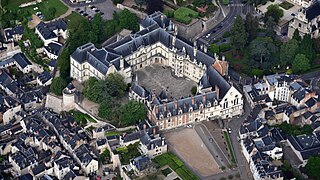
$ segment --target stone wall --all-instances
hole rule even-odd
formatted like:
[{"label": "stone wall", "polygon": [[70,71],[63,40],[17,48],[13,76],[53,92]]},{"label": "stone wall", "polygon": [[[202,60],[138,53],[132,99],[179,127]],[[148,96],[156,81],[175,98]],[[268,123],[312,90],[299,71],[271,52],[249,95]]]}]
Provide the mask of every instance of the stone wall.
[{"label": "stone wall", "polygon": [[203,29],[202,20],[200,19],[194,19],[192,22],[187,25],[175,21],[174,23],[178,28],[178,35],[186,39],[191,40],[199,34],[201,34]]},{"label": "stone wall", "polygon": [[128,7],[122,4],[117,4],[117,8],[121,9],[122,10],[127,9],[131,12],[137,15],[138,18],[143,19],[147,16],[147,14],[134,9],[130,7]]},{"label": "stone wall", "polygon": [[54,112],[59,113],[62,111],[63,111],[63,101],[62,97],[59,97],[54,95],[50,93],[48,93],[46,99],[45,107],[48,108],[52,109]]}]

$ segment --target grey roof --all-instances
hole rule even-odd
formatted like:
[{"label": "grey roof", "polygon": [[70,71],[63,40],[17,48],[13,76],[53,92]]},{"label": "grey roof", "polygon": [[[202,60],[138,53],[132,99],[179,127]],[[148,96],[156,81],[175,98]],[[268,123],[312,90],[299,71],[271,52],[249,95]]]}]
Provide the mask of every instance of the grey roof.
[{"label": "grey roof", "polygon": [[82,164],[84,164],[84,166],[87,166],[91,161],[96,159],[91,153],[89,149],[89,146],[87,144],[83,144],[73,152],[75,153],[75,154]]},{"label": "grey roof", "polygon": [[318,155],[320,151],[320,142],[315,135],[307,135],[303,134],[305,135],[294,136],[290,136],[288,139],[294,148],[295,150],[300,152],[302,157],[304,160],[309,158],[309,157],[314,155]]},{"label": "grey roof", "polygon": [[48,51],[48,52],[57,56],[59,55],[60,50],[62,47],[62,45],[57,43],[52,42],[50,43],[46,46],[43,47]]},{"label": "grey roof", "polygon": [[310,21],[314,19],[315,18],[320,15],[320,2],[318,1],[315,2],[315,3],[306,9],[306,18]]},{"label": "grey roof", "polygon": [[71,169],[63,178],[63,180],[72,180],[76,178],[77,176]]},{"label": "grey roof", "polygon": [[59,19],[59,20],[47,23],[41,22],[36,26],[36,27],[40,33],[43,37],[43,38],[47,40],[48,39],[56,38],[58,36],[52,31],[57,30],[59,30],[60,29],[65,31],[67,29],[67,25],[65,21],[61,19]]},{"label": "grey roof", "polygon": [[155,115],[159,118],[161,114],[162,116],[167,117],[169,112],[172,116],[178,115],[180,111],[182,113],[186,113],[190,111],[190,109],[194,110],[198,110],[202,104],[205,109],[209,104],[210,103],[212,107],[213,105],[217,100],[216,93],[217,92],[210,92],[203,95],[202,94],[191,97],[189,97],[181,99],[158,105],[158,113]]},{"label": "grey roof", "polygon": [[141,171],[147,168],[148,165],[150,160],[148,157],[139,156],[139,157],[134,158],[132,162],[135,167],[136,165],[136,168],[140,171]]},{"label": "grey roof", "polygon": [[37,78],[38,78],[41,83],[44,84],[52,78],[52,76],[49,72],[45,71],[43,73],[39,74]]},{"label": "grey roof", "polygon": [[28,66],[29,65],[31,65],[31,63],[23,53],[17,53],[19,54],[15,54],[12,58],[17,62],[15,63],[18,63],[21,68],[24,68]]},{"label": "grey roof", "polygon": [[312,97],[308,100],[307,100],[305,104],[309,107],[313,107],[317,102],[317,99],[313,97]]},{"label": "grey roof", "polygon": [[6,39],[10,39],[14,37],[12,36],[19,34],[17,35],[22,35],[24,33],[24,29],[23,26],[19,25],[21,26],[17,26],[15,27],[10,29],[6,29],[5,32],[5,36],[8,38]]},{"label": "grey roof", "polygon": [[148,97],[150,93],[148,92],[150,91],[148,91],[136,83],[132,83],[131,90],[141,97],[144,98]]},{"label": "grey roof", "polygon": [[46,169],[46,168],[45,164],[42,163],[38,165],[32,169],[33,174],[36,175],[37,175],[45,171]]}]

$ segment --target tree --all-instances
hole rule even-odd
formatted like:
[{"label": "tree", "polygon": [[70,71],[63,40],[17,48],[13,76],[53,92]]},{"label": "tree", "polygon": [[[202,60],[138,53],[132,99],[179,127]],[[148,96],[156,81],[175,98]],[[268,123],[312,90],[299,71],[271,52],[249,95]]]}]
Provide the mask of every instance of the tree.
[{"label": "tree", "polygon": [[319,173],[320,167],[320,157],[316,156],[311,156],[308,160],[308,161],[305,168],[306,168],[307,173],[309,178],[312,178],[316,180],[320,180],[320,177],[318,173]]},{"label": "tree", "polygon": [[275,53],[277,51],[277,47],[274,45],[273,40],[269,37],[258,37],[250,43],[251,55],[253,59],[260,62],[260,67],[264,63],[269,65],[266,67],[270,66],[271,62],[270,63],[273,53]]},{"label": "tree", "polygon": [[317,51],[315,52],[319,54],[320,52],[320,38],[319,37],[315,39],[313,39],[313,44],[314,50]]},{"label": "tree", "polygon": [[275,30],[274,30],[277,24],[274,19],[273,17],[269,16],[266,23],[265,22],[266,32],[266,36],[268,37],[272,37],[270,38],[275,39],[276,35],[276,34]]},{"label": "tree", "polygon": [[248,13],[246,16],[245,22],[246,32],[248,33],[248,37],[249,41],[251,41],[256,38],[258,30],[259,24],[258,20],[257,18],[252,16],[251,13]]},{"label": "tree", "polygon": [[147,12],[148,14],[152,14],[157,11],[158,11],[162,12],[163,10],[163,4],[164,6],[163,0],[148,0],[147,3]]},{"label": "tree", "polygon": [[300,44],[299,52],[297,53],[304,54],[311,62],[315,57],[315,52],[313,47],[313,43],[310,35],[309,34],[305,34]]},{"label": "tree", "polygon": [[293,72],[297,73],[299,72],[303,72],[309,70],[311,68],[310,65],[309,59],[303,54],[297,54],[293,62],[292,67]]},{"label": "tree", "polygon": [[56,95],[60,95],[58,96],[62,95],[62,92],[63,90],[67,85],[66,81],[62,78],[61,77],[57,77],[53,79],[50,87],[50,92],[54,93]]},{"label": "tree", "polygon": [[121,4],[125,1],[123,0],[112,0],[112,1],[114,5]]},{"label": "tree", "polygon": [[124,28],[129,29],[135,32],[139,30],[139,26],[137,22],[137,16],[129,11],[128,9],[125,9],[119,13],[119,24],[121,28]]},{"label": "tree", "polygon": [[273,17],[273,18],[276,23],[278,23],[281,17],[283,17],[283,11],[279,6],[278,4],[272,4],[267,7],[267,12],[266,12],[264,17],[265,21],[266,22],[270,16]]},{"label": "tree", "polygon": [[[101,43],[101,40],[102,42],[104,36],[103,25],[104,23],[100,13],[98,13],[94,15],[92,22],[92,31],[90,32],[94,32],[94,34],[96,37],[96,42]],[[95,43],[94,41],[93,43]]]},{"label": "tree", "polygon": [[279,62],[282,67],[284,67],[289,64],[291,64],[291,63],[295,56],[299,47],[299,44],[297,40],[293,39],[290,40],[290,41],[281,45],[280,52],[280,62]]},{"label": "tree", "polygon": [[100,105],[98,111],[99,118],[100,117],[106,119],[110,121],[114,119],[114,115],[115,115],[113,111],[113,106],[111,105],[113,105],[111,101],[103,101]]},{"label": "tree", "polygon": [[54,19],[56,12],[56,8],[54,7],[49,7],[47,11],[48,13],[46,14],[48,14],[46,18],[47,19]]},{"label": "tree", "polygon": [[294,31],[292,39],[296,39],[299,43],[301,41],[301,37],[298,29],[294,29],[296,30]]},{"label": "tree", "polygon": [[128,103],[120,107],[120,111],[119,116],[120,114],[120,120],[119,124],[122,126],[127,126],[136,124],[138,121],[143,120],[146,118],[146,110],[143,104],[135,101],[129,101]]},{"label": "tree", "polygon": [[191,90],[192,95],[196,95],[197,93],[197,86],[193,86]]},{"label": "tree", "polygon": [[241,17],[242,16],[237,16],[234,24],[231,30],[231,44],[234,50],[238,53],[242,51],[244,47],[247,42],[247,36],[248,36],[246,32],[244,23]]},{"label": "tree", "polygon": [[211,44],[210,48],[209,49],[210,52],[215,53],[219,53],[219,46],[215,44]]}]

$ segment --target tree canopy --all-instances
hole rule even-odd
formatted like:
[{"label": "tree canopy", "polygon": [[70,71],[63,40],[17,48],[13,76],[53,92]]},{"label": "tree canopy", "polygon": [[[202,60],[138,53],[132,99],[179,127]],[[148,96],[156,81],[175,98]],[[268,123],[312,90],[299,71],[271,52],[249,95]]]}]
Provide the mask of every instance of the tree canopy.
[{"label": "tree canopy", "polygon": [[292,64],[293,60],[294,59],[296,54],[299,47],[299,44],[297,40],[293,39],[290,40],[290,41],[281,45],[280,52],[280,60],[279,64],[283,67],[284,67],[289,64]]},{"label": "tree canopy", "polygon": [[305,56],[307,55],[301,54],[297,54],[295,57],[294,62],[293,60],[292,68],[293,72],[297,73],[300,72],[304,72],[310,69],[311,68],[309,59]]},{"label": "tree canopy", "polygon": [[252,16],[251,13],[248,13],[246,16],[245,22],[246,32],[248,33],[248,37],[249,41],[250,41],[256,38],[257,36],[258,29],[259,25],[258,19],[257,18]]},{"label": "tree canopy", "polygon": [[283,17],[283,11],[279,6],[278,4],[272,4],[267,7],[267,13],[266,11],[264,18],[265,18],[265,22],[269,19],[267,18],[271,16],[277,24],[278,21],[279,23],[280,18]]},{"label": "tree canopy", "polygon": [[234,24],[231,30],[231,44],[234,50],[235,49],[237,51],[243,51],[243,49],[247,41],[248,34],[247,34],[243,20],[241,17],[242,16],[237,16]]},{"label": "tree canopy", "polygon": [[299,30],[298,29],[294,29],[296,30],[294,31],[292,39],[296,39],[299,43],[301,41],[301,37],[299,33]]},{"label": "tree canopy", "polygon": [[66,81],[64,79],[60,77],[55,77],[52,81],[50,88],[50,92],[54,93],[56,95],[60,95],[58,96],[62,95],[62,92],[63,90],[67,85]]},{"label": "tree canopy", "polygon": [[320,157],[316,156],[311,156],[308,160],[308,161],[305,168],[306,168],[307,173],[310,179],[311,178],[312,178],[316,180],[320,180],[320,177],[318,173],[319,173],[320,167]]},{"label": "tree canopy", "polygon": [[300,47],[298,53],[303,54],[311,61],[315,58],[315,52],[313,47],[313,43],[310,35],[309,34],[305,34],[300,44]]},{"label": "tree canopy", "polygon": [[268,37],[258,37],[250,43],[251,55],[252,59],[259,62],[260,63],[260,67],[265,69],[266,68],[270,68],[270,67],[272,63],[272,56],[277,50],[277,48],[273,42],[272,38]]},{"label": "tree canopy", "polygon": [[164,6],[163,0],[148,0],[147,3],[147,13],[150,14],[154,13],[154,12],[158,11],[162,12],[163,10],[163,4]]}]

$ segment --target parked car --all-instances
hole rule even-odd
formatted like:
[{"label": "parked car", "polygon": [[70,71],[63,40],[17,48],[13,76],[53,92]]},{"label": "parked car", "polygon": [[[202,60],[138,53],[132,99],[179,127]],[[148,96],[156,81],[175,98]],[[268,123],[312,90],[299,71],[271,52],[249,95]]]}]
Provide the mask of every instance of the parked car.
[{"label": "parked car", "polygon": [[38,10],[38,7],[34,7],[33,10],[36,10],[34,11]]},{"label": "parked car", "polygon": [[232,133],[231,128],[228,128],[228,133],[231,134]]}]

